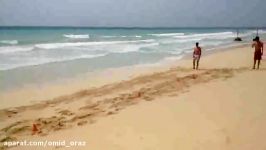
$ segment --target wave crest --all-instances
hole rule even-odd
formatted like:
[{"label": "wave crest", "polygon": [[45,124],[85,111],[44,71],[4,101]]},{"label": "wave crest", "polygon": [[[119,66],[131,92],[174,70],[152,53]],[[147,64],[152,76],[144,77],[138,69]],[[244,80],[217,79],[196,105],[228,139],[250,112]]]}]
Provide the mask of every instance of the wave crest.
[{"label": "wave crest", "polygon": [[80,35],[70,34],[64,34],[63,36],[68,38],[75,39],[88,39],[91,37],[87,34]]},{"label": "wave crest", "polygon": [[8,46],[4,47],[0,47],[0,54],[5,54],[19,52],[24,52],[31,51],[35,48],[33,47],[29,47],[31,46],[27,47],[12,46]]},{"label": "wave crest", "polygon": [[129,43],[146,42],[153,42],[154,40],[150,39],[152,40],[144,40],[128,41],[113,41],[97,42],[81,42],[65,43],[54,43],[40,44],[36,44],[35,47],[43,49],[52,49],[68,47],[75,47],[84,46],[99,45],[103,45],[120,44]]},{"label": "wave crest", "polygon": [[174,36],[182,36],[186,34],[183,33],[164,33],[160,34],[148,34],[150,35],[160,37]]},{"label": "wave crest", "polygon": [[19,43],[18,42],[17,40],[4,40],[0,41],[0,43],[5,44],[15,45]]}]

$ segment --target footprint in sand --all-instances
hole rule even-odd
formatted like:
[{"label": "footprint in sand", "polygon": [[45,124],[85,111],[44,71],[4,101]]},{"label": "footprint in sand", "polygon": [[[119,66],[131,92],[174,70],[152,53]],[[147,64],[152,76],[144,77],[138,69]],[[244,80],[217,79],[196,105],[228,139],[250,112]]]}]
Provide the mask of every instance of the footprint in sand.
[{"label": "footprint in sand", "polygon": [[59,112],[58,113],[65,116],[70,116],[74,115],[74,113],[68,110],[63,110]]},{"label": "footprint in sand", "polygon": [[88,122],[84,120],[79,122],[78,121],[77,125],[80,126],[84,125],[88,123]]}]

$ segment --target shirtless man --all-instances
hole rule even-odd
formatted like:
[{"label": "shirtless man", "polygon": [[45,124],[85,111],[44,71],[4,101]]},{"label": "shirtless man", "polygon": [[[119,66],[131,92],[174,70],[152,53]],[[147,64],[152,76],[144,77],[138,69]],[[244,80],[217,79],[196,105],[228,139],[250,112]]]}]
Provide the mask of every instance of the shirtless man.
[{"label": "shirtless man", "polygon": [[[197,69],[198,69],[200,57],[201,57],[201,47],[199,47],[199,43],[197,41],[196,46],[194,49],[193,56],[193,69]],[[195,67],[195,63],[197,63],[196,66],[196,68]]]},{"label": "shirtless man", "polygon": [[254,57],[254,62],[253,69],[255,69],[256,63],[257,59],[258,60],[257,69],[259,69],[259,68],[261,57],[263,54],[263,44],[260,40],[258,36],[254,39],[253,45],[252,43],[252,48],[256,47],[255,48]]}]

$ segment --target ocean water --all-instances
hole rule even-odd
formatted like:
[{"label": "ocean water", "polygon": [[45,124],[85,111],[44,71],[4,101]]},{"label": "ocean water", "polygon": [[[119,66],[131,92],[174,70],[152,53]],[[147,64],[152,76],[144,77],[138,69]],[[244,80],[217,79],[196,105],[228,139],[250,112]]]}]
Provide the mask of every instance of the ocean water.
[{"label": "ocean water", "polygon": [[[0,68],[2,87],[9,85],[18,80],[24,80],[29,81],[35,79],[36,82],[44,72],[56,72],[54,76],[63,76],[63,74],[75,74],[72,72],[86,72],[101,68],[107,68],[139,64],[154,63],[169,57],[181,58],[186,54],[191,52],[196,42],[199,42],[203,50],[215,50],[216,47],[220,47],[233,45],[250,42],[256,35],[256,29],[239,29],[239,35],[244,41],[239,43],[232,40],[236,37],[236,29],[232,28],[99,28],[57,27],[0,27]],[[259,32],[260,36],[265,37],[266,30],[262,29]],[[29,74],[26,73],[30,70]],[[22,73],[22,75],[17,75]]]},{"label": "ocean water", "polygon": [[[159,29],[119,28],[45,28],[15,27],[11,28],[3,27],[0,30],[0,70],[8,70],[22,67],[26,67],[36,65],[40,65],[52,63],[72,61],[78,59],[89,59],[112,56],[110,54],[121,55],[126,52],[129,60],[132,53],[162,55],[165,57],[174,56],[182,56],[186,53],[191,51],[196,41],[201,43],[199,44],[206,49],[219,46],[234,44],[233,40],[236,36],[236,29],[225,29],[221,28],[217,29],[213,28],[195,29],[188,28],[166,29]],[[240,30],[240,35],[246,42],[251,40],[256,34],[256,30],[245,29]],[[260,31],[261,34],[266,33],[265,31]]]}]

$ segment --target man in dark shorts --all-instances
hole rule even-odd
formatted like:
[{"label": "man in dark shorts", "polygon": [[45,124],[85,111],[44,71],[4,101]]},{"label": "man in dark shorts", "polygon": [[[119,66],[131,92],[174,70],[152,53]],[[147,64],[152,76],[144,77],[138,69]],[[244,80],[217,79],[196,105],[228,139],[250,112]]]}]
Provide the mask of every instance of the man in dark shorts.
[{"label": "man in dark shorts", "polygon": [[[199,47],[199,43],[197,41],[196,46],[194,49],[193,54],[193,69],[197,69],[198,69],[200,59],[201,55],[201,47]],[[195,62],[196,64],[196,68],[195,67]]]},{"label": "man in dark shorts", "polygon": [[258,36],[254,39],[253,45],[252,43],[252,48],[255,48],[254,57],[254,62],[253,69],[255,69],[256,63],[256,61],[258,61],[257,65],[257,69],[259,69],[260,61],[263,54],[263,44],[260,40]]}]

